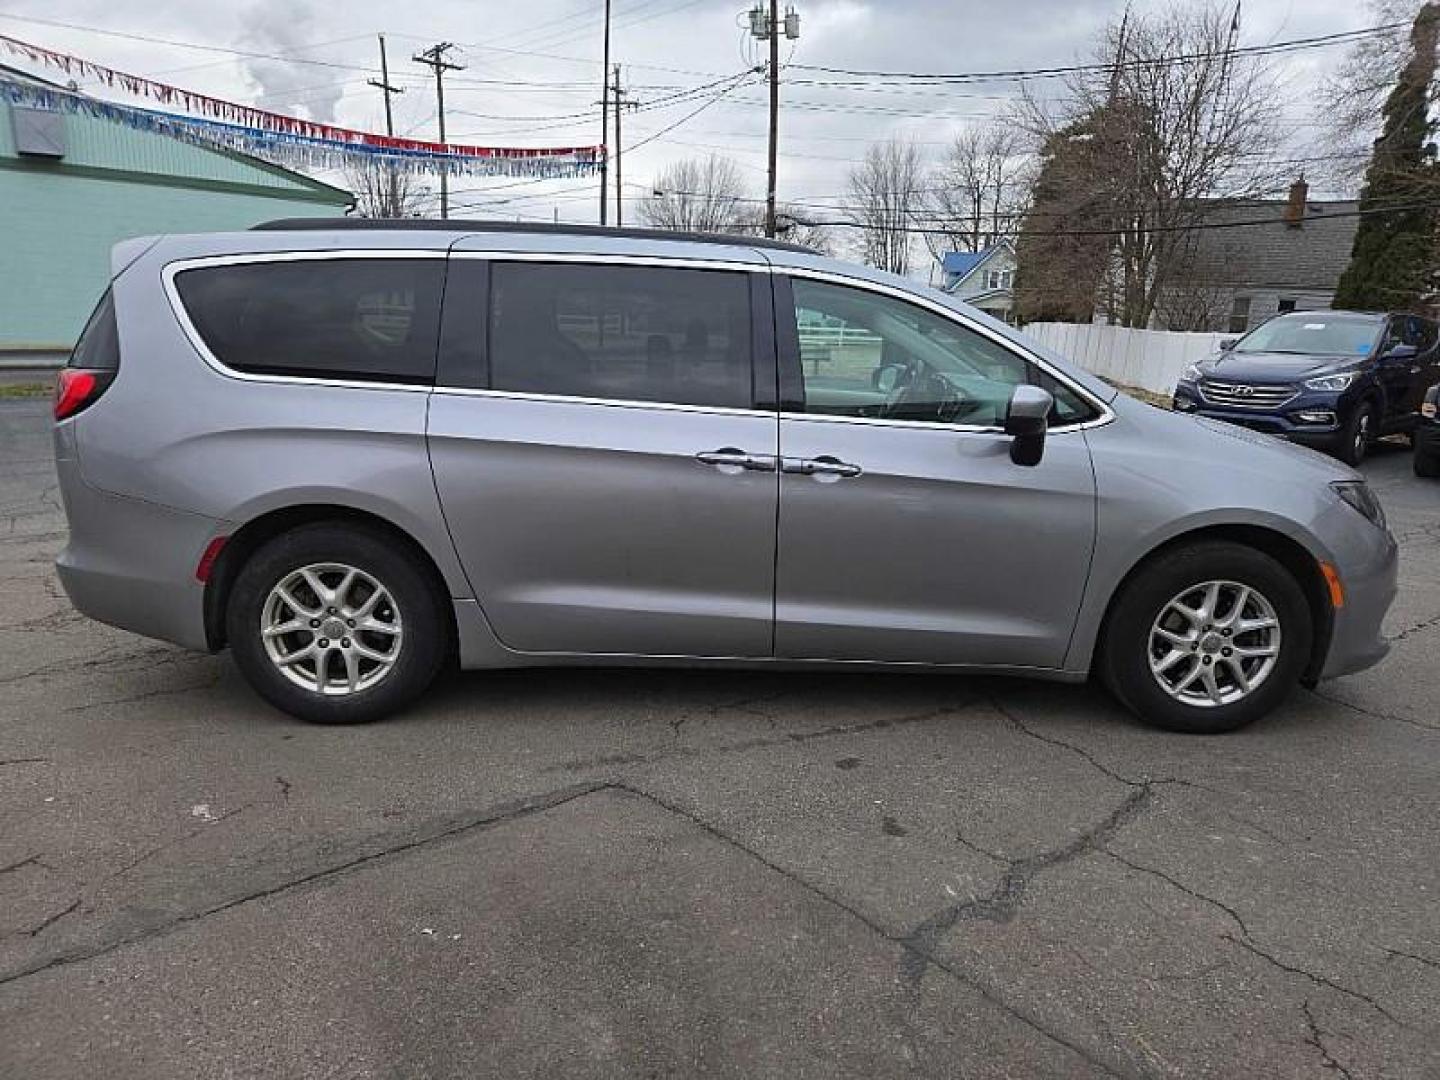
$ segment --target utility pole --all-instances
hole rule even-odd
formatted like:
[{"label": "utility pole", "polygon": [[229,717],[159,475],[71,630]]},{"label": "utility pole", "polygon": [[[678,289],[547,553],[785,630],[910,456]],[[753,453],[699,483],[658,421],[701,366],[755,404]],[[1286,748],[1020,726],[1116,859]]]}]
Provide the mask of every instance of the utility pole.
[{"label": "utility pole", "polygon": [[[448,60],[446,56],[447,52],[455,47],[454,43],[442,42],[412,57],[414,62],[430,67],[435,71],[439,141],[443,145],[446,141],[443,77],[445,72],[463,70],[464,66]],[[449,219],[448,195],[448,171],[443,161],[440,174],[441,214],[442,219]]]},{"label": "utility pole", "polygon": [[378,35],[381,69],[382,74],[379,80],[372,79],[367,80],[368,84],[381,90],[383,95],[386,127],[386,134],[393,137],[394,133],[393,121],[392,96],[405,92],[404,88],[390,84],[388,74],[388,65],[385,38],[383,34]]},{"label": "utility pole", "polygon": [[600,199],[599,212],[599,222],[602,227],[607,224],[608,179],[608,149],[610,46],[611,16],[611,0],[605,0],[602,71],[602,129],[599,195]]},{"label": "utility pole", "polygon": [[625,100],[629,93],[621,87],[621,66],[617,64],[613,68],[614,82],[612,92],[615,104],[615,215],[617,228],[623,225],[622,151],[622,124],[621,119],[624,108],[635,108],[639,103]]},{"label": "utility pole", "polygon": [[769,43],[769,135],[765,227],[765,236],[773,238],[776,234],[776,211],[779,101],[779,39],[782,32],[789,41],[799,39],[800,17],[793,6],[787,7],[782,23],[779,12],[779,0],[769,0],[768,14],[759,1],[749,14],[752,35]]},{"label": "utility pole", "polygon": [[[393,96],[404,92],[404,88],[389,83],[388,63],[385,38],[382,33],[378,38],[380,54],[381,78],[367,80],[368,84],[381,90],[383,95],[387,137],[394,135],[392,100]],[[400,217],[402,213],[398,177],[394,164],[386,165],[383,186],[385,205],[377,210],[385,216]]]}]

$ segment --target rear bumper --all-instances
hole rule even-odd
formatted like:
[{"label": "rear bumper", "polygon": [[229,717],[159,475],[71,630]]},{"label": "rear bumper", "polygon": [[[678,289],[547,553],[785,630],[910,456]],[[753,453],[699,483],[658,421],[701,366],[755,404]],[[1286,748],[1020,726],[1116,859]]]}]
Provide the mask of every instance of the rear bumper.
[{"label": "rear bumper", "polygon": [[199,559],[210,539],[224,531],[222,522],[149,503],[102,492],[84,483],[75,458],[58,458],[56,465],[71,536],[56,561],[57,574],[66,593],[76,608],[88,617],[143,635],[201,651],[207,648],[203,614],[204,586],[193,576]]}]

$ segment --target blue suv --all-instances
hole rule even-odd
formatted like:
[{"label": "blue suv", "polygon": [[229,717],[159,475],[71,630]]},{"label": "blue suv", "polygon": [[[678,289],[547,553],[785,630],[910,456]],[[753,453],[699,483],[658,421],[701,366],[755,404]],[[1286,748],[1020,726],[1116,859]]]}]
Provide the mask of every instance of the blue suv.
[{"label": "blue suv", "polygon": [[1174,409],[1227,421],[1325,450],[1354,466],[1363,459],[1371,442],[1384,435],[1413,431],[1424,390],[1440,377],[1440,353],[1435,322],[1414,315],[1329,311],[1287,313],[1270,320],[1238,340],[1224,342],[1218,355],[1186,368],[1172,398]]}]

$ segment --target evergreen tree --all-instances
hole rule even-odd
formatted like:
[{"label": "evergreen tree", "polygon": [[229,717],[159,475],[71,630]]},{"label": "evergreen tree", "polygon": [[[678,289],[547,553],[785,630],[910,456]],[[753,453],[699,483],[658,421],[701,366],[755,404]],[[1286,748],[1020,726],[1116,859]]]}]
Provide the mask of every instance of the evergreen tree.
[{"label": "evergreen tree", "polygon": [[1411,310],[1433,291],[1437,221],[1434,150],[1430,142],[1433,126],[1427,113],[1431,87],[1436,71],[1436,48],[1440,30],[1440,5],[1426,3],[1417,14],[1411,34],[1412,54],[1383,108],[1384,127],[1375,143],[1359,205],[1361,215],[1349,265],[1340,279],[1333,306],[1361,310]]},{"label": "evergreen tree", "polygon": [[1091,116],[1050,135],[1041,152],[1041,167],[1031,193],[1031,205],[1021,224],[1016,247],[1017,264],[1014,291],[1017,320],[1022,324],[1034,321],[1092,322],[1108,256],[1108,239],[1095,233],[1110,223],[1112,208],[1096,162],[1104,155],[1099,143],[1106,126],[1100,116]]}]

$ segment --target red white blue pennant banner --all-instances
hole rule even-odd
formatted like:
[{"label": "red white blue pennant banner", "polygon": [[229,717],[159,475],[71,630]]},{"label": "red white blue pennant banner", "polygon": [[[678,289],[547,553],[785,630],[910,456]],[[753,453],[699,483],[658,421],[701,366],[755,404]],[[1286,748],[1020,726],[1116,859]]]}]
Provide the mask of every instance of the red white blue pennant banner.
[{"label": "red white blue pennant banner", "polygon": [[0,77],[0,95],[14,104],[89,115],[205,145],[215,145],[311,168],[343,168],[361,161],[375,161],[403,171],[470,175],[575,176],[596,171],[605,151],[598,146],[545,148],[483,147],[388,136],[304,120],[191,92],[0,34],[0,46],[10,53],[69,75],[203,116],[150,110],[111,102],[37,83]]}]

